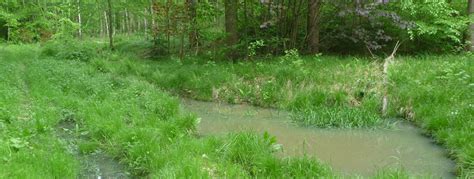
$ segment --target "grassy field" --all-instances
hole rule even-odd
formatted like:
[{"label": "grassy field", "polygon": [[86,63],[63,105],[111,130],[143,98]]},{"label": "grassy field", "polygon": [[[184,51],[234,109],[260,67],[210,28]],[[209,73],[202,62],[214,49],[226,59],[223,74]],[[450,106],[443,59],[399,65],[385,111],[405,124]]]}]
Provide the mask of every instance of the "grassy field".
[{"label": "grassy field", "polygon": [[[386,121],[379,116],[381,92],[380,61],[351,57],[328,57],[324,56],[300,57],[295,54],[289,54],[284,57],[235,63],[188,57],[184,59],[146,60],[133,52],[143,52],[142,43],[132,44],[119,44],[118,51],[112,53],[102,49],[102,45],[73,43],[69,45],[51,43],[43,46],[0,46],[0,161],[0,178],[22,177],[63,178],[73,178],[78,176],[80,163],[69,153],[64,141],[57,137],[56,127],[63,122],[72,122],[78,126],[76,134],[82,137],[76,145],[84,155],[100,149],[126,165],[128,170],[135,176],[164,177],[288,177],[338,177],[328,167],[311,158],[279,158],[274,155],[274,140],[261,134],[245,133],[230,134],[224,137],[212,137],[200,138],[195,136],[196,117],[180,110],[178,99],[170,94],[208,101],[224,101],[230,103],[246,103],[259,106],[291,110],[293,120],[303,125],[340,128],[362,128],[385,127]],[[472,84],[472,56],[422,57],[401,57],[392,65],[390,79],[390,117],[401,117],[414,122],[449,150],[459,166],[459,176],[467,177],[474,176],[474,134]],[[402,171],[391,172],[382,171],[375,178],[392,178],[409,177]]]},{"label": "grassy field", "polygon": [[[141,48],[138,44],[125,43],[119,46],[119,52],[105,60],[98,58],[90,62],[100,71],[118,74],[125,76],[132,75],[138,76],[166,90],[178,95],[206,101],[223,101],[231,103],[247,103],[258,106],[279,108],[292,111],[294,120],[303,125],[322,127],[352,128],[357,127],[383,127],[386,123],[380,116],[382,90],[381,81],[381,61],[354,57],[335,57],[327,56],[301,57],[295,54],[288,54],[283,57],[234,63],[225,61],[212,61],[201,58],[172,59],[151,61],[140,59],[134,52]],[[406,57],[398,57],[390,67],[389,106],[390,111],[389,118],[403,118],[412,122],[424,130],[426,135],[430,136],[449,150],[450,156],[458,162],[458,176],[470,177],[474,175],[474,116],[473,77],[474,67],[472,54],[458,55]]]},{"label": "grassy field", "polygon": [[73,155],[69,152],[64,140],[59,138],[56,131],[57,126],[63,122],[73,122],[77,127],[76,135],[81,135],[81,140],[76,144],[83,155],[98,150],[104,151],[126,165],[128,170],[135,176],[162,177],[191,177],[196,178],[219,177],[298,177],[333,176],[331,170],[314,159],[308,158],[278,158],[273,154],[275,141],[260,134],[247,133],[231,134],[225,137],[196,138],[194,131],[197,121],[195,117],[180,110],[177,98],[172,97],[163,92],[154,85],[133,76],[118,77],[114,74],[97,71],[95,67],[82,61],[72,60],[58,60],[53,58],[41,57],[37,46],[2,46],[0,56],[1,79],[0,92],[0,160],[0,178],[76,178],[79,174],[79,164]]}]

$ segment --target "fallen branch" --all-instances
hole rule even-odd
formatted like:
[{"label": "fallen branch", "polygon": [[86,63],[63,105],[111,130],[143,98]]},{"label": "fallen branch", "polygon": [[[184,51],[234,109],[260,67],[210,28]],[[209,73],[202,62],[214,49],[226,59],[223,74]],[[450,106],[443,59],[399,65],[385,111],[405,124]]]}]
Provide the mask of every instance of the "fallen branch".
[{"label": "fallen branch", "polygon": [[366,42],[365,45],[367,49],[372,57],[372,58],[376,59],[378,57],[375,55],[374,54]]},{"label": "fallen branch", "polygon": [[383,88],[382,110],[382,116],[386,118],[388,106],[388,72],[389,64],[395,59],[395,55],[397,51],[401,44],[398,40],[390,56],[384,59],[383,70],[382,76],[383,78],[382,86]]}]

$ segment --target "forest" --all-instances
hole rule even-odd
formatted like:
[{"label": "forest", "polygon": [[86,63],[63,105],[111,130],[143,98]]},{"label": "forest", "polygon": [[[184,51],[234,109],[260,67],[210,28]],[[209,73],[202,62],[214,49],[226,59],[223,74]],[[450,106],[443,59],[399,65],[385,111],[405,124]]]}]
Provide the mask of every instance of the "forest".
[{"label": "forest", "polygon": [[474,178],[474,0],[83,0],[0,0],[0,178]]}]

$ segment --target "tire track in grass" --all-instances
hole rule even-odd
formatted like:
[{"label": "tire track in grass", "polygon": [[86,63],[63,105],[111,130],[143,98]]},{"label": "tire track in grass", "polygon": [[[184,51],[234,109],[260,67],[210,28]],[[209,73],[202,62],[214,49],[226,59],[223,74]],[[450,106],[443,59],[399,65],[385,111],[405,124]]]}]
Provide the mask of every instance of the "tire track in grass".
[{"label": "tire track in grass", "polygon": [[[90,139],[87,136],[87,131],[84,131],[81,125],[75,121],[74,115],[68,114],[61,114],[64,115],[58,122],[54,128],[54,132],[57,138],[63,142],[63,144],[67,151],[80,165],[79,173],[77,174],[77,178],[115,178],[124,179],[131,178],[130,173],[127,171],[125,166],[115,159],[100,149],[88,152],[81,151],[80,146],[81,144],[88,143]],[[53,67],[43,67],[41,63],[46,63],[49,59],[38,59],[43,62],[32,62],[33,67],[41,69],[37,75],[48,75],[52,80],[43,81],[41,85],[51,85],[53,86],[58,84],[58,82],[53,81],[63,75],[61,73],[62,68],[75,68],[66,62],[66,66],[60,65]],[[45,69],[57,72],[59,76],[54,76],[43,71]],[[52,108],[62,108],[62,104],[49,103]],[[27,81],[21,85],[25,87],[25,94],[28,94],[29,87]],[[59,96],[68,97],[67,94],[56,92],[49,95],[57,95]],[[31,107],[27,104],[31,104],[31,100],[24,103],[26,108]],[[48,97],[52,97],[47,94],[40,94]],[[77,78],[74,75],[69,78]],[[57,63],[63,63],[62,61]],[[26,68],[22,69],[26,71]]]},{"label": "tire track in grass", "polygon": [[[81,136],[79,127],[75,122],[67,121],[61,121],[57,124],[55,132],[58,139],[64,141],[66,146],[65,147],[70,154],[80,163],[80,169],[78,174],[78,178],[119,178],[123,179],[130,178],[128,172],[126,172],[125,167],[117,161],[103,152],[99,150],[89,154],[84,154],[79,151],[78,144],[82,141],[89,140]],[[21,95],[19,98],[20,100],[20,114],[17,118],[23,122],[27,122],[34,120],[35,114],[33,110],[34,100],[33,96],[31,94],[31,89],[28,80],[32,79],[28,75],[28,67],[35,64],[35,62],[31,62],[24,58],[17,63],[17,70],[15,70],[15,76],[17,83],[18,89]]]},{"label": "tire track in grass", "polygon": [[18,85],[22,95],[20,98],[20,114],[18,117],[19,120],[25,120],[23,121],[32,120],[34,116],[32,109],[33,104],[30,93],[30,88],[25,78],[26,78],[26,74],[27,68],[24,62],[23,62],[19,64],[19,70],[17,70],[17,74],[15,76],[17,77]]},{"label": "tire track in grass", "polygon": [[81,131],[79,126],[75,122],[69,121],[63,121],[58,124],[56,131],[58,137],[66,142],[68,150],[76,159],[80,161],[81,165],[81,169],[78,178],[95,178],[99,179],[104,178],[111,178],[126,179],[131,178],[129,173],[125,171],[125,167],[116,160],[100,150],[97,150],[93,152],[88,154],[82,154],[79,148],[79,143],[87,140],[87,138],[81,136]]}]

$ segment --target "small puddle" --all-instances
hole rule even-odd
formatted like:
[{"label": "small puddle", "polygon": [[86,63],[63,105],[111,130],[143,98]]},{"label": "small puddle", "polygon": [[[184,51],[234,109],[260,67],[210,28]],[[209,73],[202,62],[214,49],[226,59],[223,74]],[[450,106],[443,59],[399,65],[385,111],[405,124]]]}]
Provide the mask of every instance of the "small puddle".
[{"label": "small puddle", "polygon": [[343,174],[358,174],[364,176],[374,175],[378,170],[390,168],[403,169],[412,175],[420,175],[447,178],[454,178],[453,172],[455,163],[446,157],[446,151],[433,143],[431,139],[424,137],[417,128],[405,123],[397,123],[393,129],[325,129],[300,127],[290,122],[289,114],[275,110],[255,107],[246,105],[233,105],[196,101],[184,99],[182,102],[186,110],[196,113],[202,119],[198,128],[200,135],[221,135],[231,132],[246,131],[250,130],[260,132],[268,131],[272,135],[276,136],[277,142],[283,145],[283,152],[278,155],[285,156],[301,156],[305,154],[316,157],[325,163],[329,164],[334,170]]},{"label": "small puddle", "polygon": [[79,152],[79,148],[77,144],[81,138],[79,133],[76,129],[76,124],[72,122],[61,122],[57,129],[57,134],[61,139],[67,143],[67,148],[69,152],[73,155],[80,161],[81,167],[80,172],[78,178],[97,179],[105,179],[114,178],[125,179],[130,178],[130,174],[126,172],[125,167],[116,160],[101,151],[96,151],[92,153],[88,154],[82,154]]}]

